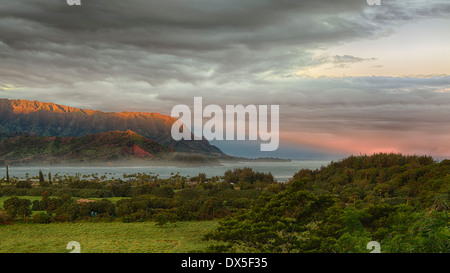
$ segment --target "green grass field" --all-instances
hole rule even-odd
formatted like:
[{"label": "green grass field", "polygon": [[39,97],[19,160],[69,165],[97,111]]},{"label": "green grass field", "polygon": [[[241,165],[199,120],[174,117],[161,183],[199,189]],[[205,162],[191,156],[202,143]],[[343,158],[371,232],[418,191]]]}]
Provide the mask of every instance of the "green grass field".
[{"label": "green grass field", "polygon": [[154,222],[130,223],[113,222],[109,223],[63,223],[41,224],[29,224],[19,223],[11,225],[0,225],[0,253],[67,253],[71,251],[65,248],[70,241],[76,241],[80,243],[82,253],[184,253],[194,251],[204,250],[209,243],[202,240],[204,234],[217,227],[219,221],[187,221],[168,224],[163,227],[156,226]]}]

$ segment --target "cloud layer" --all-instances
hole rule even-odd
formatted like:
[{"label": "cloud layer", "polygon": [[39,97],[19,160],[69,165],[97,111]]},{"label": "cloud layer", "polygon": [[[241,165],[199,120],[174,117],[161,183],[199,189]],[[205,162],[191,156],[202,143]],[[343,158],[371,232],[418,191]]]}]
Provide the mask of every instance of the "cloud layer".
[{"label": "cloud layer", "polygon": [[376,55],[368,57],[328,54],[316,56],[314,51],[354,41],[377,38],[390,35],[401,25],[434,18],[448,18],[450,7],[449,1],[383,1],[381,6],[368,6],[364,0],[337,1],[333,0],[307,1],[281,0],[175,0],[155,1],[83,0],[80,7],[68,6],[65,1],[44,1],[6,0],[0,7],[0,97],[30,99],[48,101],[78,107],[110,111],[129,110],[168,113],[175,104],[192,104],[194,96],[203,96],[205,104],[280,104],[281,137],[286,141],[323,150],[353,153],[387,150],[415,153],[430,153],[441,156],[450,156],[450,112],[449,71],[442,71],[442,75],[426,75],[419,77],[380,77],[310,78],[300,75],[296,72],[323,64],[330,64],[337,69],[362,62],[371,62],[377,59]]}]

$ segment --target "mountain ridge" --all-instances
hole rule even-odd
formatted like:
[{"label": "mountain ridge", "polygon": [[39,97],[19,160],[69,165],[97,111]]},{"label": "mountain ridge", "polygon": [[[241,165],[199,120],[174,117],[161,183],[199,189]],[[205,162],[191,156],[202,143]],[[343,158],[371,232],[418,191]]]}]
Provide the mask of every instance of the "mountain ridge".
[{"label": "mountain ridge", "polygon": [[56,103],[25,100],[17,99],[18,100],[0,99],[0,134],[35,133],[42,136],[73,137],[81,137],[90,134],[96,134],[111,131],[124,131],[131,130],[149,139],[157,142],[162,145],[166,146],[177,152],[186,153],[198,153],[218,157],[227,156],[217,147],[210,144],[207,140],[193,141],[185,141],[187,140],[175,141],[171,136],[171,129],[172,125],[177,119],[169,116],[153,112],[134,112],[130,111],[114,112],[104,112],[96,110],[84,109],[56,104]]},{"label": "mountain ridge", "polygon": [[147,165],[159,165],[164,163],[168,163],[178,165],[215,165],[219,164],[218,159],[199,155],[194,157],[190,154],[177,153],[168,147],[144,137],[131,130],[126,131],[110,131],[97,134],[90,134],[80,137],[41,136],[34,134],[23,134],[12,137],[0,139],[0,162],[9,165],[71,165],[100,164],[105,163],[109,165],[123,165],[139,163],[144,163]]}]

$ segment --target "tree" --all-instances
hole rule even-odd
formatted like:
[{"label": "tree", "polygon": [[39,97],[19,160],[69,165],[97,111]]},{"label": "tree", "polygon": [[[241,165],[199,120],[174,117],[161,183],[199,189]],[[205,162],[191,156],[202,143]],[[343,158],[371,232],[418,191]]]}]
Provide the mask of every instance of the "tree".
[{"label": "tree", "polygon": [[161,227],[168,223],[169,220],[166,214],[165,213],[161,213],[157,215],[155,219],[157,225]]},{"label": "tree", "polygon": [[31,202],[30,200],[26,199],[21,199],[17,197],[12,197],[4,201],[3,206],[7,213],[11,218],[15,218],[17,216],[22,216],[22,219],[24,219],[28,216],[30,216],[32,212],[30,208]]},{"label": "tree", "polygon": [[43,184],[45,181],[45,179],[42,171],[40,169],[39,171],[39,180],[40,184]]},{"label": "tree", "polygon": [[97,201],[93,202],[89,202],[81,205],[80,211],[80,215],[83,216],[87,216],[91,217],[95,216],[102,217],[111,217],[116,215],[116,206],[111,201],[106,199],[104,199]]},{"label": "tree", "polygon": [[40,212],[33,215],[33,222],[35,223],[39,223],[43,224],[48,223],[50,222],[50,218],[51,218],[48,214],[43,212]]},{"label": "tree", "polygon": [[71,222],[75,220],[79,217],[80,213],[80,209],[79,205],[75,202],[74,201],[72,202],[68,202],[64,203],[56,209],[56,216],[55,218],[59,221],[66,221]]},{"label": "tree", "polygon": [[160,188],[160,190],[159,194],[161,197],[172,198],[174,197],[175,193],[173,189],[173,187],[169,186],[164,186]]},{"label": "tree", "polygon": [[309,229],[311,229],[310,224],[324,213],[325,209],[333,205],[334,201],[332,197],[326,195],[319,197],[304,189],[308,179],[302,178],[291,182],[286,190],[278,194],[274,195],[264,194],[249,211],[223,221],[217,230],[206,235],[206,239],[226,242],[235,246],[237,250],[242,250],[252,252],[293,252],[304,251],[304,238]]},{"label": "tree", "polygon": [[41,207],[40,201],[39,200],[35,200],[32,202],[32,206],[31,210],[34,211],[38,211],[42,210]]},{"label": "tree", "polygon": [[207,177],[205,173],[199,173],[198,176],[198,182],[201,183],[205,182],[207,181]]},{"label": "tree", "polygon": [[6,182],[9,183],[10,183],[9,170],[9,168],[7,164],[6,167]]},{"label": "tree", "polygon": [[32,183],[27,181],[18,181],[15,186],[18,188],[22,188],[23,189],[27,188],[28,189],[32,188]]},{"label": "tree", "polygon": [[117,202],[117,208],[116,212],[118,216],[122,217],[127,216],[133,213],[133,207],[132,209],[130,200],[126,199],[122,199]]}]

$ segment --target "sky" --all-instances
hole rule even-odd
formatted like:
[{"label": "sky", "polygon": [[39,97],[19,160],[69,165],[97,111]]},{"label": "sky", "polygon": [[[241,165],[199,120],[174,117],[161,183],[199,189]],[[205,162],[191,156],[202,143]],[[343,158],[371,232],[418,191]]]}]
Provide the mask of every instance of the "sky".
[{"label": "sky", "polygon": [[364,0],[317,0],[311,1],[289,0],[82,0],[82,6],[68,6],[65,0],[0,0],[0,98],[38,100],[87,109],[118,112],[125,111],[158,112],[169,116],[174,106],[180,104],[193,105],[194,96],[202,96],[204,105],[280,105],[280,149],[272,153],[260,153],[255,143],[214,141],[224,152],[242,156],[272,156],[307,159],[384,152],[431,155],[437,158],[450,158],[450,0],[382,0],[380,6],[371,6]]}]

